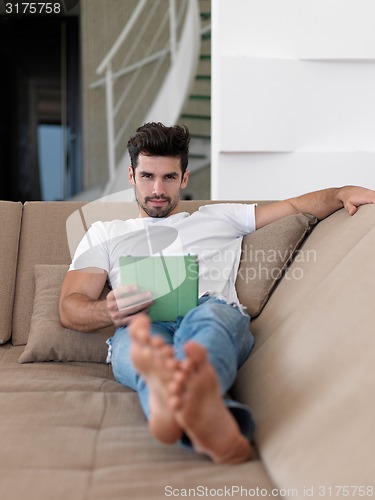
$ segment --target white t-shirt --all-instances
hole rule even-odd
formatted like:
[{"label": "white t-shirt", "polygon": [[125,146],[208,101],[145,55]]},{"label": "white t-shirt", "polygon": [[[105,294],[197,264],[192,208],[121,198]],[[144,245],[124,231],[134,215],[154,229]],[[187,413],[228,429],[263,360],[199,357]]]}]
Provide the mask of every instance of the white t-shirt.
[{"label": "white t-shirt", "polygon": [[120,285],[119,256],[126,255],[140,256],[156,254],[162,251],[163,255],[193,254],[198,256],[199,268],[199,296],[208,293],[221,296],[230,302],[239,302],[234,287],[240,259],[242,237],[256,229],[255,216],[255,205],[227,203],[201,206],[199,210],[190,215],[186,212],[177,213],[164,218],[154,218],[150,217],[106,222],[95,222],[89,229],[77,248],[70,270],[77,270],[89,267],[97,267],[107,271],[111,287],[115,288]]}]

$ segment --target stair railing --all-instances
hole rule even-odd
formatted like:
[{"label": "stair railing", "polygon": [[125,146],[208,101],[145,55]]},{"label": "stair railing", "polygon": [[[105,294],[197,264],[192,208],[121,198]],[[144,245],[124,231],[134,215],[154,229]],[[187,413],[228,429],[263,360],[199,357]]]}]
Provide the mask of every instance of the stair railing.
[{"label": "stair railing", "polygon": [[[180,7],[176,12],[176,0],[168,0],[169,7],[153,38],[143,58],[135,63],[128,64],[145,31],[152,21],[155,11],[163,0],[139,0],[127,23],[111,48],[98,66],[96,71],[98,75],[105,73],[104,77],[91,84],[90,89],[105,86],[108,153],[108,175],[109,179],[105,190],[106,194],[113,191],[112,187],[118,174],[118,162],[116,156],[116,149],[123,138],[129,125],[153,80],[159,76],[160,69],[166,57],[170,56],[170,66],[169,73],[173,72],[173,66],[177,67],[180,46],[183,42],[185,27],[189,21],[188,16],[198,16],[197,0],[181,0]],[[145,66],[156,61],[157,62],[146,85],[139,85],[140,89],[137,96],[121,125],[116,134],[115,119],[122,105],[132,90],[137,84],[138,72]],[[131,38],[133,42],[127,50],[127,55],[119,70],[113,71],[113,59],[128,40],[131,31],[139,19],[147,4],[149,9],[136,36]],[[132,76],[115,103],[114,99],[114,83],[123,76],[131,74]],[[169,41],[161,50],[150,53],[154,49],[155,43],[166,29],[169,29]],[[179,40],[178,35],[179,28],[183,21],[184,25]],[[198,54],[198,47],[193,44],[192,48],[196,53],[195,58]],[[180,109],[176,109],[176,117],[179,116]],[[197,37],[199,40],[199,26],[197,26]],[[192,75],[186,75],[187,79],[192,79]],[[180,90],[186,92],[186,87]],[[150,108],[156,107],[154,103]],[[164,82],[168,80],[168,74]],[[167,107],[171,104],[166,102]],[[180,103],[175,105],[181,107]]]}]

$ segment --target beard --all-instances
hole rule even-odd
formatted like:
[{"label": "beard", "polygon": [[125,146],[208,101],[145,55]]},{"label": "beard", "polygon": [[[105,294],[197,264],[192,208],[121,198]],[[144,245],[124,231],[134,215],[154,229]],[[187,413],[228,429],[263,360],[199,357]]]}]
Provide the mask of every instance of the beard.
[{"label": "beard", "polygon": [[[162,218],[167,216],[174,210],[177,205],[179,201],[179,197],[173,199],[169,197],[163,195],[159,196],[155,196],[145,197],[143,203],[139,198],[138,193],[135,191],[136,200],[141,209],[150,217],[157,218]],[[167,202],[163,206],[157,207],[149,206],[148,202],[152,200],[164,200]]]}]

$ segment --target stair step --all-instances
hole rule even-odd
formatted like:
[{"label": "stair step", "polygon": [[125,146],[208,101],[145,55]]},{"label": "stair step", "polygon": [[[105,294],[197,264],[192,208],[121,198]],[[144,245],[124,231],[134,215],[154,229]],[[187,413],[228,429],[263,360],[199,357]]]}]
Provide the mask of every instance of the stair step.
[{"label": "stair step", "polygon": [[191,96],[190,94],[190,99],[195,100],[211,100],[211,96],[209,95],[202,95],[192,94]]},{"label": "stair step", "polygon": [[208,157],[204,154],[190,153],[189,154],[189,158],[194,159],[205,159]]},{"label": "stair step", "polygon": [[[205,136],[207,137],[211,135],[211,120],[197,120],[186,118],[180,117],[179,122],[185,125],[189,128],[191,134],[197,136],[195,137],[201,136]],[[211,142],[208,140],[204,140],[204,142]],[[202,141],[204,139],[196,139]]]},{"label": "stair step", "polygon": [[195,139],[204,140],[210,141],[211,139],[211,135],[199,134],[190,134],[191,139]]},{"label": "stair step", "polygon": [[201,36],[199,63],[193,86],[190,94],[180,115],[180,121],[189,127],[192,140],[190,154],[190,158],[193,163],[190,168],[201,168],[202,165],[206,165],[209,160],[210,154],[211,130],[211,31],[210,27],[211,19],[211,4],[212,0],[199,0],[200,12]]},{"label": "stair step", "polygon": [[207,115],[186,114],[182,114],[181,117],[186,119],[190,119],[203,120],[207,121],[211,120],[211,116]]}]

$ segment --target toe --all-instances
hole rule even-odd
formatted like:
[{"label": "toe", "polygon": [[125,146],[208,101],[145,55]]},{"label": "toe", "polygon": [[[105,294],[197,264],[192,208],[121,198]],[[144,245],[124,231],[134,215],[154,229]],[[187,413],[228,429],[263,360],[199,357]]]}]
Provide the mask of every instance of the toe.
[{"label": "toe", "polygon": [[131,322],[129,326],[129,332],[131,336],[134,340],[139,342],[144,343],[148,342],[150,338],[150,322],[148,316],[144,314],[141,314],[134,318]]},{"label": "toe", "polygon": [[150,345],[155,348],[160,348],[164,346],[165,344],[163,337],[159,335],[152,335],[150,339]]},{"label": "toe", "polygon": [[187,356],[187,358],[196,368],[203,364],[207,359],[206,350],[203,346],[193,341],[190,341],[185,344],[184,349]]}]

